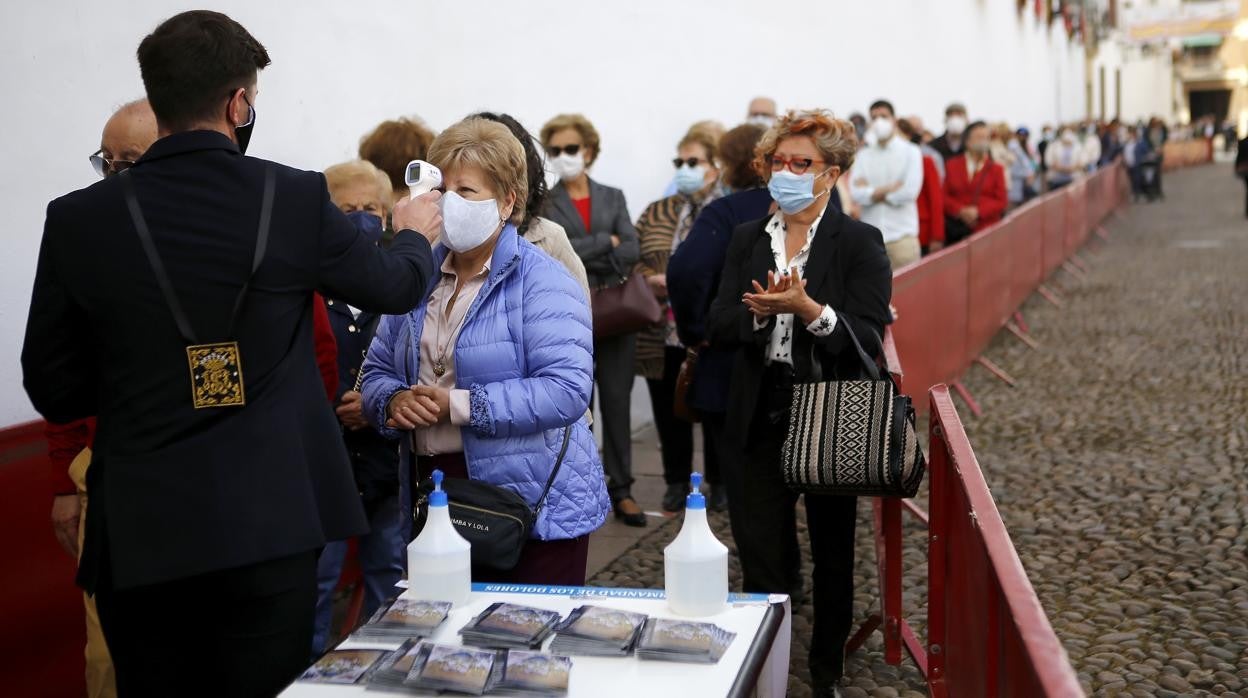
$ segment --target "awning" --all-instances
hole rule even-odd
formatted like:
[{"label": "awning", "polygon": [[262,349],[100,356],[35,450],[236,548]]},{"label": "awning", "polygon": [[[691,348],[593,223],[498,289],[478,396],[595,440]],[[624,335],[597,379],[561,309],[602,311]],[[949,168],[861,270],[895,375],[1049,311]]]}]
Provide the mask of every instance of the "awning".
[{"label": "awning", "polygon": [[[1234,27],[1236,19],[1233,15],[1215,18],[1181,19],[1172,21],[1135,25],[1128,28],[1127,34],[1130,39],[1136,41],[1160,41],[1175,38],[1184,39],[1211,36],[1217,37],[1217,43],[1221,43],[1222,38],[1230,34]],[[1215,44],[1195,44],[1199,45],[1217,45]]]},{"label": "awning", "polygon": [[1224,40],[1223,35],[1212,33],[1206,33],[1182,38],[1182,47],[1187,48],[1212,47],[1220,46]]}]

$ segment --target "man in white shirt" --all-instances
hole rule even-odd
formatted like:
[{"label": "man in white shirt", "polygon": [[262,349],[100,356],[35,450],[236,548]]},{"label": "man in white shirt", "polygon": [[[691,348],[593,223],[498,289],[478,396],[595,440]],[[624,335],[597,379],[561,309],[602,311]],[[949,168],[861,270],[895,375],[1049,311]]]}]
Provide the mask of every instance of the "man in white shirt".
[{"label": "man in white shirt", "polygon": [[894,270],[920,258],[918,210],[916,202],[922,187],[923,177],[922,154],[917,146],[896,135],[896,119],[893,107],[888,101],[879,100],[870,107],[869,145],[860,151],[851,171],[850,196],[861,209],[860,219],[881,231],[888,255]]}]

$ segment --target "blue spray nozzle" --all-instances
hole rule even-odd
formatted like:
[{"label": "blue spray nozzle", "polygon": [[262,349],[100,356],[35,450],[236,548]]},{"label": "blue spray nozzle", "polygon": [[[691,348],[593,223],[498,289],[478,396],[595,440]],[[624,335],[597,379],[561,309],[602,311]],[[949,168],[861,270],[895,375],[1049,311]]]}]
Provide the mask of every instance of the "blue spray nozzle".
[{"label": "blue spray nozzle", "polygon": [[691,491],[687,498],[686,509],[705,509],[705,498],[700,489],[703,478],[703,474],[696,471],[691,474],[690,480],[691,482]]},{"label": "blue spray nozzle", "polygon": [[429,495],[429,506],[448,506],[447,494],[441,488],[444,477],[444,473],[439,469],[434,469],[431,474],[434,485],[434,490]]}]

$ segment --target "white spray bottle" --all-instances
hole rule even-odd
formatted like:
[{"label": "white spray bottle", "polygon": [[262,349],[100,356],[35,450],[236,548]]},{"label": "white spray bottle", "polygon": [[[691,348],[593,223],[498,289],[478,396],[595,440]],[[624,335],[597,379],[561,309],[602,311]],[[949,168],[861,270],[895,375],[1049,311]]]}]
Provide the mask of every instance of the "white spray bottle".
[{"label": "white spray bottle", "polygon": [[471,589],[471,545],[455,529],[450,517],[447,495],[441,488],[443,472],[435,469],[431,475],[436,489],[429,495],[428,512],[425,524],[419,535],[407,546],[409,591],[412,595],[421,600],[448,601],[458,606],[467,602]]},{"label": "white spray bottle", "polygon": [[705,497],[700,492],[702,473],[694,472],[691,477],[692,492],[688,495],[682,528],[675,539],[664,549],[665,571],[665,587],[668,604],[673,612],[687,616],[709,616],[719,613],[726,608],[728,591],[728,550],[714,535],[707,522]]}]

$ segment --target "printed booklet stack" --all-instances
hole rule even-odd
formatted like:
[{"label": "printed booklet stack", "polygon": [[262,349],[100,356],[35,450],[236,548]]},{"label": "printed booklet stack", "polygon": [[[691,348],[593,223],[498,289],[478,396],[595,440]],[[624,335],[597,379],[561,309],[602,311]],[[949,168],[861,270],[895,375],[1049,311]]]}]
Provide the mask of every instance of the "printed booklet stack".
[{"label": "printed booklet stack", "polygon": [[352,641],[388,643],[397,642],[412,638],[429,638],[446,618],[452,606],[451,602],[419,600],[399,598],[388,604],[383,604],[367,623],[350,635]]},{"label": "printed booklet stack", "polygon": [[608,657],[617,656],[627,656],[632,653],[637,639],[647,618],[645,614],[618,610],[600,606],[584,605],[572,611],[566,620],[555,627],[556,636],[550,647],[551,651],[559,654]]},{"label": "printed booklet stack", "polygon": [[717,663],[737,635],[710,623],[668,619],[651,619],[646,622],[637,645],[636,655],[642,659],[702,663]]},{"label": "printed booklet stack", "polygon": [[413,695],[447,692],[474,695],[490,694],[495,695],[553,696],[566,694],[572,663],[570,658],[522,650],[488,650],[410,640],[382,660],[371,676],[367,689]]},{"label": "printed booklet stack", "polygon": [[539,649],[561,618],[559,612],[500,602],[492,604],[459,631],[463,644],[478,647],[496,649]]}]

